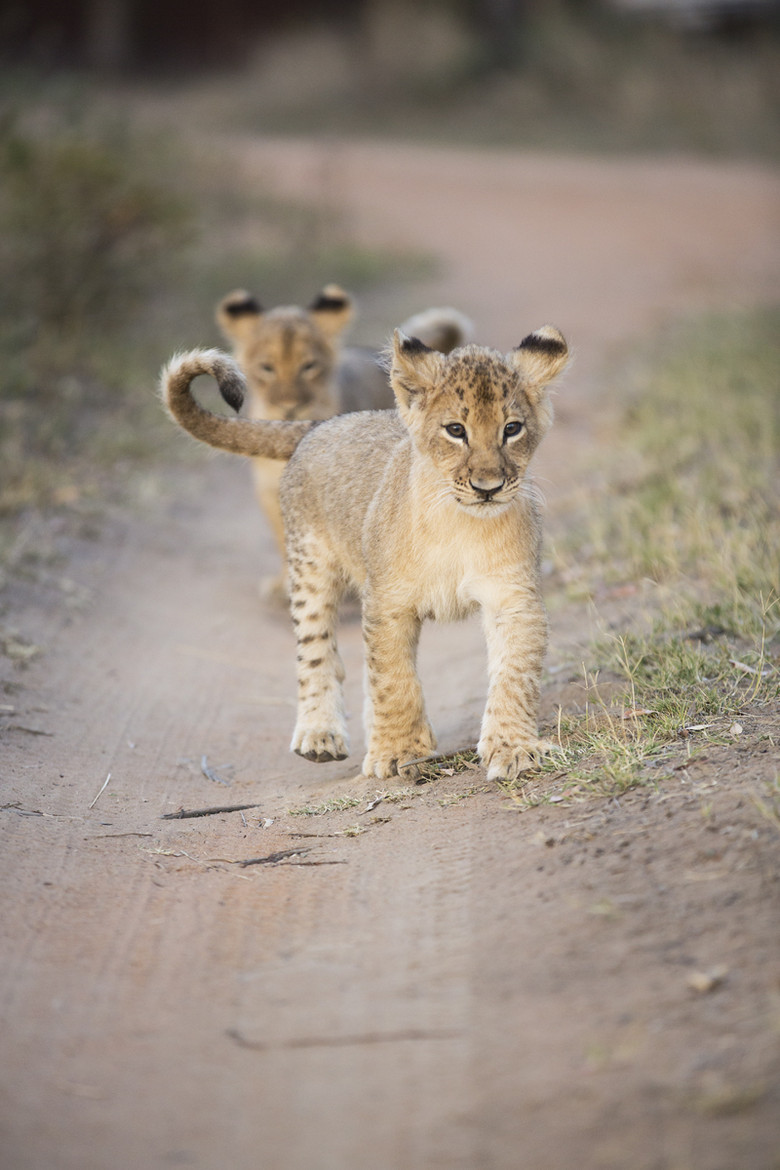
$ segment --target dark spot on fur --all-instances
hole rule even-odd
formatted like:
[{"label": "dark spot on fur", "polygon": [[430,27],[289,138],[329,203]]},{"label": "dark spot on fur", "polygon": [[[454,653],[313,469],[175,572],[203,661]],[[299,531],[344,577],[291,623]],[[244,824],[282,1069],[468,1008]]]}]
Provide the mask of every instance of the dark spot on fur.
[{"label": "dark spot on fur", "polygon": [[541,336],[535,332],[526,336],[516,348],[519,350],[531,350],[552,355],[562,355],[567,351],[567,347],[564,342],[555,338]]},{"label": "dark spot on fur", "polygon": [[237,318],[246,315],[258,315],[262,313],[262,307],[255,297],[249,295],[244,298],[226,302],[223,305],[223,309],[231,318]]},{"label": "dark spot on fur", "polygon": [[323,661],[322,657],[315,659],[311,660],[306,664],[311,668],[315,668],[321,665]]},{"label": "dark spot on fur", "polygon": [[476,388],[475,395],[476,401],[481,404],[488,405],[494,401],[495,395],[493,387],[488,378],[483,378]]}]

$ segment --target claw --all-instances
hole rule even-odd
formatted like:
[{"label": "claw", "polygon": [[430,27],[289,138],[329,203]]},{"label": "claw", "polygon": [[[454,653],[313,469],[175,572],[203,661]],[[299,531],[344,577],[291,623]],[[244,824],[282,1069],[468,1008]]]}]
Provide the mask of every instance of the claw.
[{"label": "claw", "polygon": [[336,732],[326,731],[296,732],[291,748],[295,753],[312,762],[322,763],[346,759],[349,753],[349,746],[346,737]]}]

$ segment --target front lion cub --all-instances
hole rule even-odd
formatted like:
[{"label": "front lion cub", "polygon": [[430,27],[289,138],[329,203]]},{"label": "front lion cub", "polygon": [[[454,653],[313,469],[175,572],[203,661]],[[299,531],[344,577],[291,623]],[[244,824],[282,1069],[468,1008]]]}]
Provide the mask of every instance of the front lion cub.
[{"label": "front lion cub", "polygon": [[321,423],[224,419],[202,409],[190,393],[190,383],[200,373],[214,376],[227,403],[238,410],[246,387],[236,364],[218,351],[202,350],[176,357],[163,372],[162,389],[169,412],[189,433],[213,446],[239,454],[289,460],[280,488],[289,559],[291,610],[298,641],[298,715],[291,748],[314,762],[346,758],[349,748],[341,685],[344,674],[336,643],[337,608],[347,586],[361,593],[368,687],[364,715],[367,750],[361,769],[366,777],[415,776],[415,764],[436,748],[415,666],[421,624],[426,618],[461,619],[480,607],[488,647],[489,691],[477,751],[490,779],[512,780],[548,749],[538,737],[536,722],[547,625],[539,578],[541,526],[533,488],[526,476],[530,458],[553,420],[546,386],[565,366],[569,351],[559,331],[548,325],[528,336],[507,356],[471,344],[444,355],[397,331],[393,340],[391,380],[398,410],[344,415]]}]

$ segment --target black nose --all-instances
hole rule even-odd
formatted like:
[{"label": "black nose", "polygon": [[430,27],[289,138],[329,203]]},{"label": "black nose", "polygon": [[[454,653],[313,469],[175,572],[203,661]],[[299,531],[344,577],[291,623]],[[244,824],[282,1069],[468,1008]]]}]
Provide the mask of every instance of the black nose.
[{"label": "black nose", "polygon": [[503,488],[505,481],[504,479],[497,481],[484,478],[485,479],[470,480],[469,483],[473,491],[485,501],[489,501]]}]

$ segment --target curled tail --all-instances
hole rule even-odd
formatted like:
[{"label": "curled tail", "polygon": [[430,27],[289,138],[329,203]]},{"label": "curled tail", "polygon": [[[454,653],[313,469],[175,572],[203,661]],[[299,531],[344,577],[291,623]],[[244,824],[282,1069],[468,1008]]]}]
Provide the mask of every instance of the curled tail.
[{"label": "curled tail", "polygon": [[200,406],[191,392],[191,384],[196,377],[203,374],[214,378],[226,403],[237,411],[242,407],[246,386],[244,378],[234,360],[215,349],[199,349],[175,356],[162,370],[160,384],[162,398],[169,415],[192,436],[216,448],[236,454],[283,460],[289,459],[305,434],[316,424],[312,421],[252,420],[220,416]]}]

